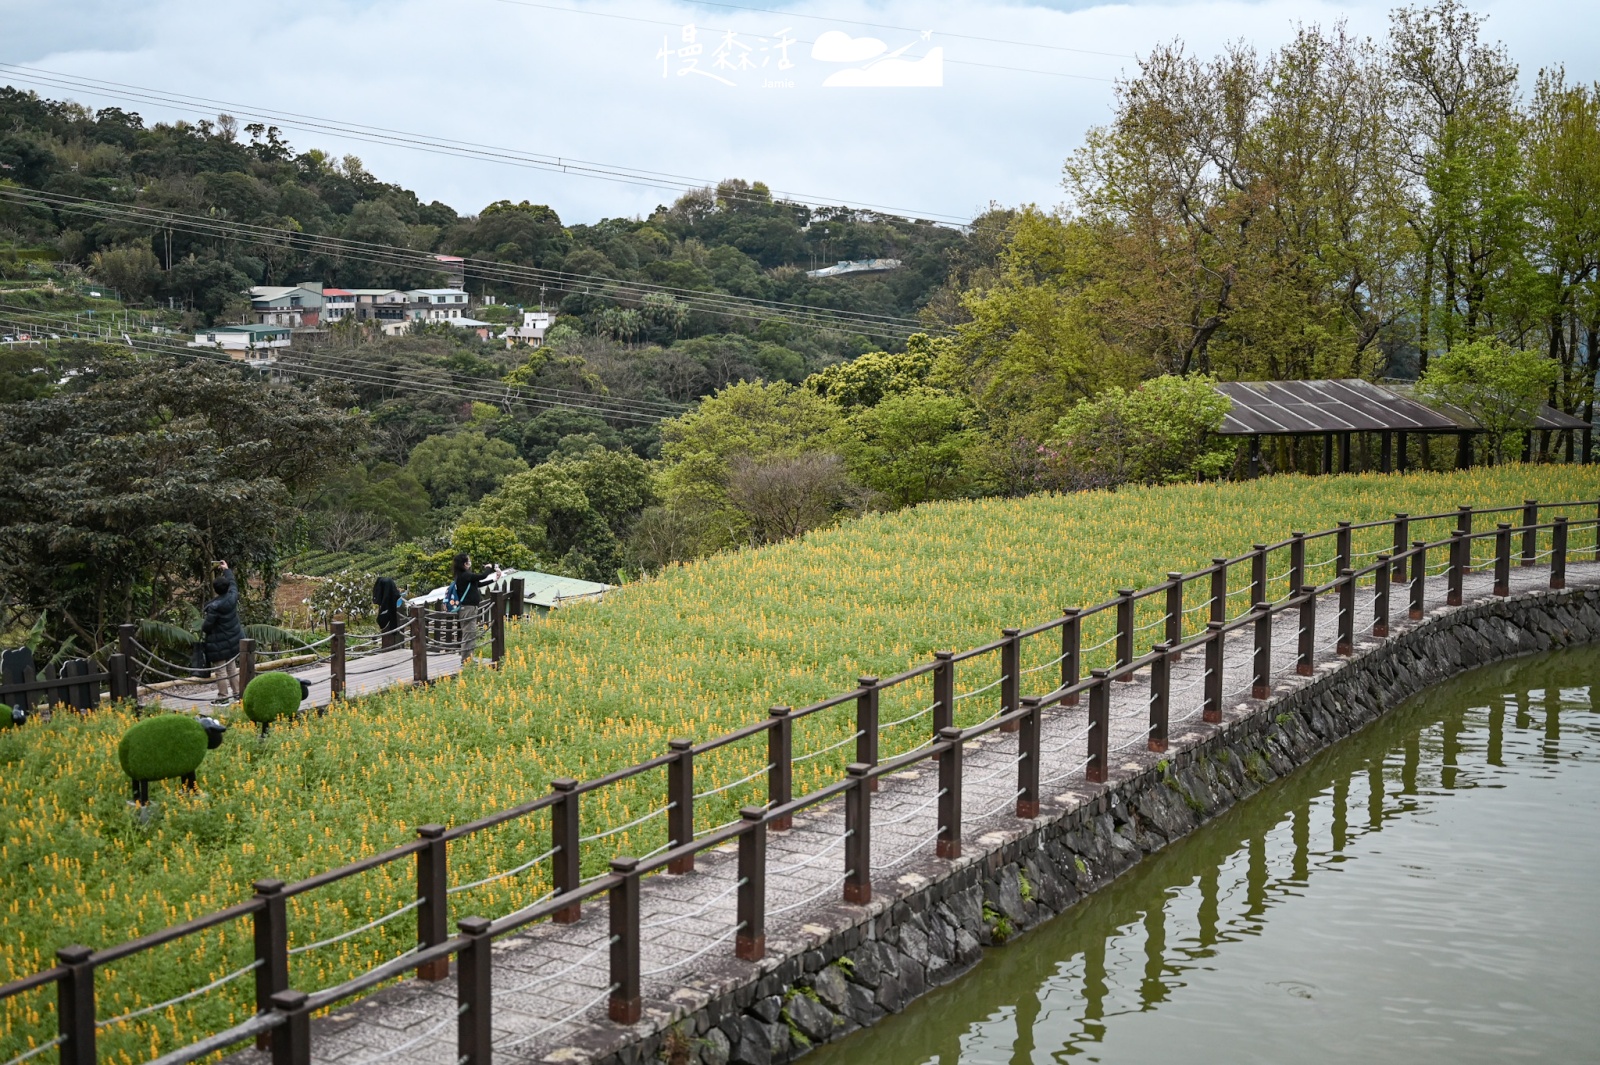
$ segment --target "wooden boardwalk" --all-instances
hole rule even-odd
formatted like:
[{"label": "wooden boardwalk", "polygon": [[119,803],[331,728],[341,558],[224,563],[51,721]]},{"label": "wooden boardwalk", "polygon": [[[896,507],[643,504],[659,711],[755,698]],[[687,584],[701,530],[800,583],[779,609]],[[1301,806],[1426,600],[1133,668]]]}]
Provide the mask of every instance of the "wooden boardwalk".
[{"label": "wooden boardwalk", "polygon": [[[409,686],[415,683],[411,649],[403,648],[376,652],[347,660],[345,698],[355,698],[395,686]],[[214,681],[204,680],[153,690],[140,686],[141,702],[177,710],[203,709],[211,706],[216,690]],[[287,668],[282,671],[309,682],[310,694],[303,704],[306,709],[326,707],[331,702],[330,667],[326,660]],[[428,653],[428,676],[430,680],[459,673],[463,665],[460,655],[454,651],[437,651]]]},{"label": "wooden boardwalk", "polygon": [[[811,947],[864,911],[841,900],[845,867],[843,802],[831,802],[796,817],[792,828],[768,836],[767,961],[751,963],[733,959],[737,870],[735,844],[701,855],[692,874],[649,876],[641,885],[644,1026],[699,1007],[716,994]],[[604,899],[595,899],[575,924],[540,923],[496,943],[492,963],[494,1053],[498,1062],[588,1062],[597,1031],[618,1030],[606,1017],[610,931]],[[362,1065],[385,1061],[456,1065],[459,1004],[453,976],[438,982],[405,981],[313,1022],[311,1045],[315,1062]],[[873,912],[951,867],[935,856],[937,771],[929,762],[884,779],[872,802]],[[994,733],[966,744],[963,779],[963,865],[1034,824],[1015,815],[1018,751],[1016,734]],[[1242,630],[1225,643],[1223,724],[1201,721],[1203,654],[1189,654],[1171,668],[1170,749],[1177,752],[1203,741],[1260,705],[1250,698],[1252,637]],[[1085,782],[1087,707],[1054,706],[1043,718],[1043,818],[1056,818],[1094,797],[1105,787]],[[1111,686],[1111,767],[1117,772],[1145,768],[1161,757],[1146,750],[1149,691],[1147,674]],[[1273,633],[1274,695],[1312,681],[1295,673],[1297,618],[1290,611],[1276,616]],[[1346,661],[1333,655],[1338,612],[1331,595],[1317,609],[1316,673]],[[1370,635],[1371,588],[1357,593],[1357,656],[1385,642]],[[1548,587],[1549,571],[1543,567],[1512,570],[1512,595]],[[1464,577],[1466,604],[1490,598],[1493,575],[1481,570]],[[1568,587],[1600,585],[1600,564],[1571,563]],[[1445,580],[1430,580],[1424,618],[1460,608],[1445,606]],[[1424,622],[1405,620],[1404,602],[1396,602],[1390,639]],[[267,1065],[268,1055],[251,1049],[233,1057],[243,1065]],[[759,778],[746,785],[751,802],[758,802],[766,785]],[[926,718],[910,726],[926,733]]]}]

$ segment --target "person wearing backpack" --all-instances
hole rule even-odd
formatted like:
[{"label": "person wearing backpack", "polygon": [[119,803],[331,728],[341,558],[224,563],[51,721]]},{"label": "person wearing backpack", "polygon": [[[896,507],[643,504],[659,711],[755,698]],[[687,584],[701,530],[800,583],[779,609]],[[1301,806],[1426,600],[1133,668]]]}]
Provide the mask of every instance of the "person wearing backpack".
[{"label": "person wearing backpack", "polygon": [[475,650],[481,613],[481,585],[499,577],[500,569],[496,563],[481,573],[472,572],[469,554],[459,552],[454,559],[454,577],[446,590],[445,610],[458,614],[461,658],[464,664]]}]

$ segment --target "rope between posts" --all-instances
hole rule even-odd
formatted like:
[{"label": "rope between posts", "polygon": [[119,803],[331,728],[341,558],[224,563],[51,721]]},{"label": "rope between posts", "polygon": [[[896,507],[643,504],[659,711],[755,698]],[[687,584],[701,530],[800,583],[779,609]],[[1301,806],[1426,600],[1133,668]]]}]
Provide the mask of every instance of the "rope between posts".
[{"label": "rope between posts", "polygon": [[884,870],[891,869],[912,857],[928,844],[936,842],[943,832],[942,827],[931,836],[919,841],[913,848],[883,866]]},{"label": "rope between posts", "polygon": [[1026,790],[1025,788],[1018,788],[1014,794],[1006,798],[998,805],[977,816],[981,817],[989,817],[1012,805]]},{"label": "rope between posts", "polygon": [[1081,653],[1086,655],[1093,652],[1108,646],[1116,640],[1119,634],[1113,633],[1114,634],[1098,644],[1082,649]]},{"label": "rope between posts", "polygon": [[774,916],[789,912],[811,903],[834,890],[854,873],[854,870],[848,870],[842,875],[827,882],[822,889],[806,897],[781,907],[771,910],[770,914]]},{"label": "rope between posts", "polygon": [[1200,603],[1187,608],[1182,612],[1186,615],[1201,610],[1207,609],[1216,601],[1216,597],[1213,596]]},{"label": "rope between posts", "polygon": [[727,888],[709,900],[699,909],[687,914],[677,914],[667,915],[666,919],[642,924],[640,930],[641,932],[660,927],[664,927],[679,921],[694,919],[704,915],[717,903],[742,886],[748,883],[748,878],[740,878]]},{"label": "rope between posts", "polygon": [[1093,729],[1093,723],[1063,741],[1060,745],[1047,749],[1044,753],[1054,754],[1062,751],[1071,746],[1074,742],[1083,738]]},{"label": "rope between posts", "polygon": [[694,798],[698,799],[712,796],[753,780],[775,768],[775,763],[768,763],[767,765],[746,776],[704,792],[695,793]]},{"label": "rope between posts", "polygon": [[522,985],[502,990],[501,994],[521,993],[548,984],[575,970],[620,940],[621,936],[613,935],[597,947],[585,954],[575,961],[554,973],[539,977]]},{"label": "rope between posts", "polygon": [[926,715],[938,706],[940,702],[936,701],[922,710],[910,715],[884,723],[880,723],[879,728],[879,732]]},{"label": "rope between posts", "polygon": [[792,865],[767,870],[770,875],[784,875],[806,867],[825,857],[854,834],[854,830],[850,830],[826,845],[816,853]]},{"label": "rope between posts", "polygon": [[201,670],[194,670],[187,667],[173,667],[187,671],[182,675],[174,674],[152,666],[147,662],[141,665],[136,665],[136,671],[141,674],[152,672],[166,679],[182,682],[201,684],[210,682],[213,671],[238,661],[238,655],[225,661],[210,665]]},{"label": "rope between posts", "polygon": [[973,786],[985,783],[1005,773],[1024,760],[1024,755],[1019,755],[1016,759],[1004,764],[996,770],[982,777],[966,781],[966,786]]},{"label": "rope between posts", "polygon": [[394,918],[416,909],[426,901],[426,898],[413,901],[388,914],[355,929],[312,943],[288,949],[288,954],[292,956],[333,944],[378,927]]},{"label": "rope between posts", "polygon": [[858,730],[853,734],[833,744],[813,752],[791,758],[791,763],[800,763],[820,756],[852,742],[865,734],[865,730]]},{"label": "rope between posts", "polygon": [[1091,759],[1086,759],[1075,766],[1069,768],[1041,782],[1041,787],[1047,783],[1051,783],[1085,768]]},{"label": "rope between posts", "polygon": [[1163,615],[1144,625],[1136,627],[1133,631],[1137,633],[1152,628],[1165,622],[1167,617]]},{"label": "rope between posts", "polygon": [[[698,839],[734,825],[743,823],[742,816],[708,829],[696,833],[695,838]],[[760,809],[764,810],[769,808],[773,805],[770,799],[768,802],[761,804]]]},{"label": "rope between posts", "polygon": [[562,849],[558,846],[552,848],[523,864],[509,870],[491,875],[482,879],[453,887],[447,888],[447,894],[455,894],[519,874],[558,852]]},{"label": "rope between posts", "polygon": [[627,823],[605,831],[586,836],[581,836],[578,843],[589,842],[608,837],[638,826],[666,813],[677,806],[677,802],[669,802],[665,807],[658,809]]},{"label": "rope between posts", "polygon": [[914,808],[904,816],[890,821],[876,822],[876,828],[890,827],[907,822],[931,806],[941,797],[947,793],[948,789],[941,789],[931,798]]},{"label": "rope between posts", "polygon": [[1061,662],[1067,657],[1067,653],[1064,652],[1055,658],[1040,665],[1021,670],[1021,674],[1026,675],[1051,667]]},{"label": "rope between posts", "polygon": [[696,960],[717,947],[746,927],[747,922],[741,922],[733,930],[711,941],[699,950],[684,958],[668,965],[649,970],[640,971],[640,978],[659,975],[671,971]]},{"label": "rope between posts", "polygon": [[606,998],[619,988],[620,984],[612,984],[597,996],[581,1005],[564,1017],[548,1024],[514,1041],[500,1045],[494,1049],[505,1051],[521,1045],[549,1031],[573,1022],[590,1009]]},{"label": "rope between posts", "polygon": [[453,1013],[437,1024],[431,1027],[417,1036],[382,1053],[364,1060],[356,1065],[375,1065],[379,1062],[387,1060],[423,1042],[453,1023],[469,1009],[466,1005],[462,1005]]},{"label": "rope between posts", "polygon": [[968,697],[978,695],[991,689],[1008,679],[1006,675],[1004,675],[991,682],[981,687],[955,696],[953,701],[958,702]]},{"label": "rope between posts", "polygon": [[7,1061],[3,1065],[20,1065],[24,1062],[47,1050],[63,1044],[66,1040],[65,1036],[59,1035],[54,1038]]},{"label": "rope between posts", "polygon": [[263,962],[259,959],[206,985],[186,993],[152,1005],[140,1008],[110,1019],[94,1022],[97,1030],[128,1021],[178,1004],[210,991],[244,975],[260,966]]},{"label": "rope between posts", "polygon": [[1157,726],[1152,725],[1144,732],[1137,735],[1123,744],[1110,748],[1109,753],[1115,753],[1126,749],[1138,743],[1146,741],[1149,735],[1155,731]]}]

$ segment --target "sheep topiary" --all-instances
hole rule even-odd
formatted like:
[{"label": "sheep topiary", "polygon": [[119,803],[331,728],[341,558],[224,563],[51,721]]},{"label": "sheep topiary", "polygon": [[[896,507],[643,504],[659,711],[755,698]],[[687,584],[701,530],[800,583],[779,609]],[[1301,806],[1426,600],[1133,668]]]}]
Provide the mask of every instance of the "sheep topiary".
[{"label": "sheep topiary", "polygon": [[274,671],[262,673],[253,678],[244,690],[242,699],[244,711],[247,717],[261,726],[261,733],[265,734],[272,721],[296,713],[306,695],[308,685],[288,673]]},{"label": "sheep topiary", "polygon": [[214,721],[208,725],[182,714],[162,714],[141,720],[127,730],[119,743],[118,756],[122,768],[132,781],[134,800],[141,806],[148,802],[148,783],[154,780],[181,778],[185,788],[195,788],[195,773],[209,749],[220,743],[222,727]]}]

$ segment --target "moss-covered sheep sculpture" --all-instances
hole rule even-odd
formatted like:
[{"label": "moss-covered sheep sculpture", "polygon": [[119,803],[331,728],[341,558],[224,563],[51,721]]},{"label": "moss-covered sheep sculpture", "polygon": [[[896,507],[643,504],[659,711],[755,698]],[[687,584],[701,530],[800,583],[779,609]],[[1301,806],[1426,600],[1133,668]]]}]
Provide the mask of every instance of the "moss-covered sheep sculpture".
[{"label": "moss-covered sheep sculpture", "polygon": [[141,720],[127,730],[119,743],[118,755],[121,766],[132,782],[134,800],[141,806],[148,802],[148,786],[151,781],[178,778],[189,790],[196,787],[195,774],[207,751],[220,745],[226,727],[210,717],[191,718],[181,714],[163,714]]},{"label": "moss-covered sheep sculpture", "polygon": [[302,702],[309,694],[309,684],[287,673],[273,671],[257,675],[245,688],[242,699],[245,715],[260,726],[263,737],[274,720],[297,713]]}]

